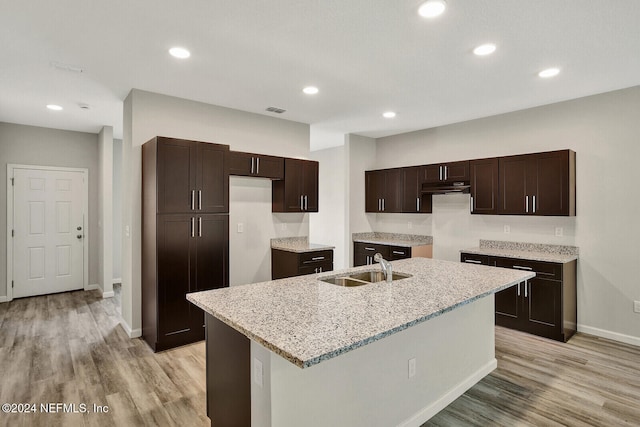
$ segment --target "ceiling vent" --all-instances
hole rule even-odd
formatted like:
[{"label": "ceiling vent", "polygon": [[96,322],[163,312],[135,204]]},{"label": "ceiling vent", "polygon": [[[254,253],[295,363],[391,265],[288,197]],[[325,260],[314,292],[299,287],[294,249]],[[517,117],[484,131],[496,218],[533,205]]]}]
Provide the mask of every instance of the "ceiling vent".
[{"label": "ceiling vent", "polygon": [[266,108],[266,111],[275,113],[280,114],[281,114],[285,112],[287,110],[276,107],[271,106],[271,107]]}]

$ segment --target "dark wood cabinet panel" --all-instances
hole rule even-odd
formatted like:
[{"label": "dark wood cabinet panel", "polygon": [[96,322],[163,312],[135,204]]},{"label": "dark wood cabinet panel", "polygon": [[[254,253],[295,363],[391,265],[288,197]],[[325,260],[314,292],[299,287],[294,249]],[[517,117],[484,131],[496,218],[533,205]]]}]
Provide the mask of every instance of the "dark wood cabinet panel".
[{"label": "dark wood cabinet panel", "polygon": [[480,265],[489,265],[490,261],[489,256],[485,255],[476,254],[462,253],[461,256],[461,262]]},{"label": "dark wood cabinet panel", "polygon": [[273,181],[272,186],[272,212],[318,212],[318,182],[319,166],[318,162],[305,160],[286,158],[285,160],[284,179]]},{"label": "dark wood cabinet panel", "polygon": [[289,277],[325,272],[333,270],[333,250],[322,250],[299,253],[271,248],[271,274],[273,280]]},{"label": "dark wood cabinet panel", "polygon": [[365,208],[366,212],[378,212],[395,213],[402,212],[403,200],[403,187],[404,183],[402,169],[385,169],[387,170],[365,171]]},{"label": "dark wood cabinet panel", "polygon": [[525,302],[527,306],[525,309],[527,330],[532,333],[548,337],[561,336],[562,332],[561,316],[562,312],[561,302],[562,294],[562,286],[560,282],[546,279],[535,278],[530,280],[525,284],[527,295]]},{"label": "dark wood cabinet panel", "polygon": [[559,152],[541,153],[536,155],[535,168],[535,175],[537,179],[535,183],[535,193],[536,197],[535,204],[531,206],[537,215],[570,215],[569,197],[570,195],[569,174],[570,152],[566,150]]},{"label": "dark wood cabinet panel", "polygon": [[412,254],[412,251],[410,247],[390,246],[389,249],[389,258],[391,261],[396,260],[410,258]]},{"label": "dark wood cabinet panel", "polygon": [[197,238],[193,240],[197,243],[196,250],[196,270],[194,291],[206,290],[227,287],[229,283],[228,256],[228,240],[229,220],[227,215],[222,215],[209,214],[196,217]]},{"label": "dark wood cabinet panel", "polygon": [[523,306],[521,298],[523,292],[524,282],[498,292],[495,295],[495,321],[497,325],[508,327],[514,329],[521,329],[522,317],[523,316],[522,311]]},{"label": "dark wood cabinet panel", "polygon": [[384,196],[384,171],[365,171],[365,212],[381,212],[381,200]]},{"label": "dark wood cabinet panel", "polygon": [[195,188],[196,192],[196,211],[210,213],[224,213],[229,211],[229,185],[228,160],[229,150],[228,146],[216,144],[202,143],[197,143],[196,148],[196,184]]},{"label": "dark wood cabinet panel", "polygon": [[469,161],[459,161],[457,162],[451,162],[439,164],[427,165],[424,166],[424,182],[427,183],[450,182],[459,181],[469,181]]},{"label": "dark wood cabinet panel", "polygon": [[498,158],[491,158],[487,159],[471,160],[469,166],[471,192],[471,213],[476,214],[497,214],[498,210],[497,206],[498,202],[498,174],[499,176]]},{"label": "dark wood cabinet panel", "polygon": [[525,155],[523,156],[515,156],[500,158],[499,160],[500,202],[498,212],[501,214],[523,214],[528,213],[528,207],[526,206],[527,198],[527,192],[532,189],[527,187],[528,182],[527,178],[528,174],[529,157]]},{"label": "dark wood cabinet panel", "polygon": [[230,154],[230,166],[229,171],[230,175],[257,177],[279,180],[284,178],[284,158],[259,154],[231,151]]},{"label": "dark wood cabinet panel", "polygon": [[402,206],[401,213],[432,213],[432,195],[428,194],[421,194],[422,185],[426,173],[424,167],[417,166],[415,167],[402,168],[403,182],[402,194],[403,194]]},{"label": "dark wood cabinet panel", "polygon": [[158,137],[152,141],[153,147],[147,146],[147,150],[153,150],[153,154],[157,156],[157,213],[187,213],[193,211],[196,182],[196,172],[192,165],[196,157],[196,150],[192,141]]}]

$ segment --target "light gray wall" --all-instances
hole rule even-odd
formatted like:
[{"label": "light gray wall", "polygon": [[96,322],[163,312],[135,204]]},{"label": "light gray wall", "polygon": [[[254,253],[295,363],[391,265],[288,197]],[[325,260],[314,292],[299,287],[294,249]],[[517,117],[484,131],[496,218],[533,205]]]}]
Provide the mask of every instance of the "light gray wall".
[{"label": "light gray wall", "polygon": [[[123,187],[123,227],[131,226],[131,238],[123,238],[122,293],[122,305],[123,319],[130,335],[139,335],[141,326],[140,242],[141,208],[141,145],[156,135],[227,144],[233,150],[292,157],[309,158],[309,126],[304,124],[143,91],[133,89],[125,100],[124,108],[123,175],[127,185]],[[270,238],[278,236],[275,231],[283,223],[291,224],[284,232],[294,231],[300,235],[308,235],[308,215],[288,214],[271,215],[269,232],[248,234],[248,230],[264,229],[266,200],[271,198],[270,183],[255,184],[251,181],[233,179],[230,192],[232,207],[230,214],[230,277],[237,283],[249,279],[241,269],[245,267],[237,260],[242,260],[257,247],[270,254]],[[247,194],[259,195],[263,206],[252,211],[253,204],[248,202],[242,209],[242,217],[238,216],[238,201]],[[266,260],[263,256],[260,268],[251,276],[267,281]],[[244,222],[245,232],[241,236],[235,232],[239,221]]]},{"label": "light gray wall", "polygon": [[122,233],[123,235],[122,225],[122,140],[114,139],[113,144],[113,201],[112,205],[113,225],[113,279],[121,281],[122,257]]},{"label": "light gray wall", "polygon": [[[640,237],[640,227],[637,217],[640,207],[636,186],[640,181],[640,85],[632,88],[502,115],[415,132],[378,139],[376,145],[376,168],[403,166],[572,148],[577,154],[577,217],[535,217],[470,215],[468,195],[435,195],[432,222],[435,259],[459,260],[459,250],[478,245],[478,239],[491,239],[575,245],[581,247],[578,265],[578,321],[580,330],[598,335],[640,344],[640,315],[633,312],[633,300],[640,300],[636,267],[640,264],[636,245]],[[407,219],[402,215],[388,216],[378,215],[372,227],[378,231],[407,232]],[[555,227],[564,227],[564,237],[554,237]],[[503,234],[504,225],[510,225],[511,234]]]},{"label": "light gray wall", "polygon": [[[0,122],[0,181],[0,254],[0,270],[5,272],[7,259],[6,248],[6,234],[7,220],[6,215],[7,187],[6,176],[7,164],[17,164],[83,168],[88,168],[89,174],[89,285],[99,284],[98,269],[99,252],[98,205],[98,138],[96,134],[59,130]],[[2,273],[0,277],[0,296],[6,296],[6,274]]]}]

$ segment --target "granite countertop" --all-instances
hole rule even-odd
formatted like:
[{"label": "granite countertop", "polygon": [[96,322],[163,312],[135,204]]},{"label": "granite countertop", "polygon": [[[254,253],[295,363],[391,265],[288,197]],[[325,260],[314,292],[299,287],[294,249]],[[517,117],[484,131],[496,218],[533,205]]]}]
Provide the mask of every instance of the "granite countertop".
[{"label": "granite countertop", "polygon": [[367,232],[363,233],[352,233],[352,241],[357,242],[377,244],[382,244],[394,246],[411,247],[417,246],[432,245],[433,243],[433,237],[431,236],[393,233],[375,232]]},{"label": "granite countertop", "polygon": [[462,250],[460,252],[475,254],[513,258],[556,263],[567,263],[578,259],[579,255],[579,247],[571,246],[514,242],[487,240],[480,240],[479,247]]},{"label": "granite countertop", "polygon": [[345,270],[290,278],[187,294],[187,299],[218,319],[301,368],[309,367],[387,336],[533,277],[535,273],[424,258],[412,258],[393,262],[394,271],[411,274],[412,277],[391,283],[381,282],[355,287],[342,287],[317,280],[321,278],[333,277],[354,272],[380,270],[378,266],[363,266]]},{"label": "granite countertop", "polygon": [[308,241],[308,237],[299,237],[279,238],[271,239],[271,248],[286,251],[298,253],[313,252],[323,250],[330,250],[335,248],[335,246],[326,245],[310,243]]}]

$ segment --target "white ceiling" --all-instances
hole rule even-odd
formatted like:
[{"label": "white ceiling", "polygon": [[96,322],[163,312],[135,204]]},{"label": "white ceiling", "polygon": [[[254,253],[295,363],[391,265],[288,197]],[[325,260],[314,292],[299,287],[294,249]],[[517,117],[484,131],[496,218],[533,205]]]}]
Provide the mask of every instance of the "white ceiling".
[{"label": "white ceiling", "polygon": [[[116,138],[122,136],[122,102],[132,88],[136,88],[306,123],[336,132],[378,137],[492,115],[618,89],[640,84],[640,0],[449,0],[445,14],[431,21],[420,17],[416,11],[422,0],[191,0],[187,1],[129,0],[92,1],[88,0],[0,0],[0,121],[97,133],[105,125],[113,125]],[[489,57],[478,58],[470,52],[478,43],[495,42],[499,49]],[[178,44],[192,51],[192,58],[180,61],[169,56],[167,50]],[[553,79],[539,79],[537,72],[550,66],[561,67],[561,74]],[[52,61],[84,68],[82,73],[63,71],[51,66]],[[311,84],[321,89],[316,96],[304,95],[300,89]],[[55,113],[44,108],[47,103],[61,104],[65,111]],[[284,108],[288,112],[278,115],[264,111],[269,105]],[[388,110],[398,111],[395,119],[382,119],[381,113]],[[90,104],[90,111],[79,108],[78,103]]]}]

